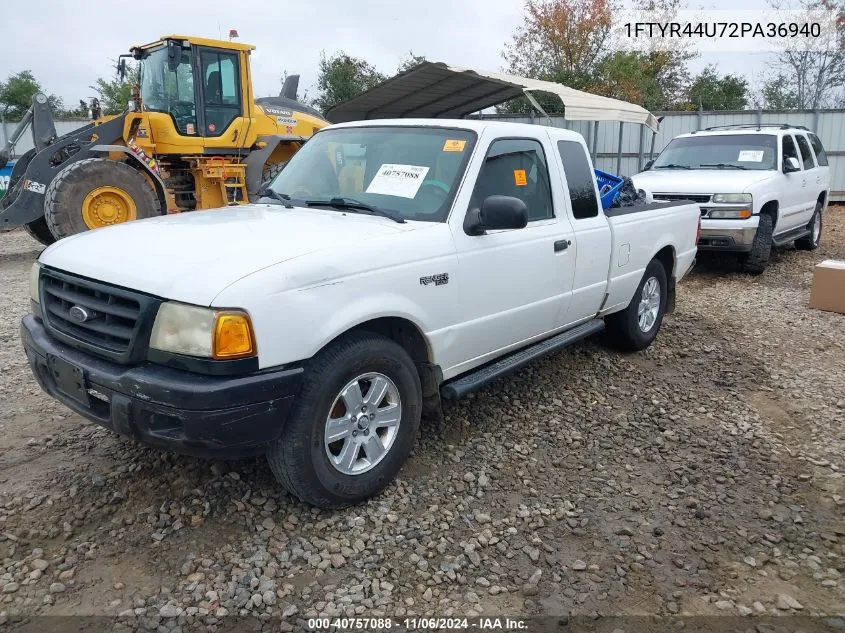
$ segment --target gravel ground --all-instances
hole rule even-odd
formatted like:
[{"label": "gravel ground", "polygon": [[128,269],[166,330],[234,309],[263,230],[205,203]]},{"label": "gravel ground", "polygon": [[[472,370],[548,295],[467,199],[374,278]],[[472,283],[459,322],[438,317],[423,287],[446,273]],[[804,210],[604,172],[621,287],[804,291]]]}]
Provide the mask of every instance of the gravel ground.
[{"label": "gravel ground", "polygon": [[153,631],[224,623],[236,616],[273,618],[278,630],[302,629],[312,616],[602,615],[705,616],[826,615],[830,625],[845,628],[845,316],[807,309],[812,266],[823,258],[845,258],[845,208],[829,211],[821,248],[813,253],[781,250],[760,278],[732,273],[718,260],[704,260],[680,286],[677,312],[667,318],[655,344],[645,352],[621,356],[594,340],[548,358],[446,409],[444,425],[424,424],[415,452],[395,483],[370,503],[339,512],[318,511],[293,500],[275,485],[265,461],[211,462],[150,450],[86,422],[40,392],[27,367],[18,340],[18,323],[28,306],[27,274],[40,247],[21,231],[0,235],[0,388],[4,405],[0,411],[0,627],[22,625],[34,615],[131,615],[133,624]]}]

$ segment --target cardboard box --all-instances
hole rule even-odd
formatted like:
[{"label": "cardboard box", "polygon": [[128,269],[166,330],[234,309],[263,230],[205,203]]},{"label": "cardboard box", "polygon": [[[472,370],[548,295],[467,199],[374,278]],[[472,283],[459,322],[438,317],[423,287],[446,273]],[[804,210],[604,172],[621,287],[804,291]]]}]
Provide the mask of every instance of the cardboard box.
[{"label": "cardboard box", "polygon": [[815,266],[812,283],[809,307],[811,308],[845,314],[845,261],[839,260],[826,260]]}]

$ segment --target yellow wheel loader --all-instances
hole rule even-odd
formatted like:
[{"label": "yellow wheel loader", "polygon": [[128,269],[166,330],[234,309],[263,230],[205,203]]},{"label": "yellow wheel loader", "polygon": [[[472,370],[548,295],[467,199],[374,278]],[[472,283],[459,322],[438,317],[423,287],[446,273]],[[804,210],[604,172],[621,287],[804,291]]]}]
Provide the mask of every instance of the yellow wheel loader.
[{"label": "yellow wheel loader", "polygon": [[154,43],[134,47],[119,59],[118,71],[124,73],[128,56],[140,63],[140,80],[127,111],[117,116],[97,117],[91,124],[58,138],[45,95],[34,95],[31,108],[0,154],[0,168],[7,162],[11,147],[31,125],[35,148],[20,157],[12,172],[7,193],[0,201],[0,232],[23,226],[44,245],[82,231],[161,214],[216,208],[255,200],[263,183],[270,179],[313,133],[329,124],[317,111],[295,100],[298,76],[288,78],[279,97],[254,98],[250,68],[250,45],[226,41],[169,34]]}]

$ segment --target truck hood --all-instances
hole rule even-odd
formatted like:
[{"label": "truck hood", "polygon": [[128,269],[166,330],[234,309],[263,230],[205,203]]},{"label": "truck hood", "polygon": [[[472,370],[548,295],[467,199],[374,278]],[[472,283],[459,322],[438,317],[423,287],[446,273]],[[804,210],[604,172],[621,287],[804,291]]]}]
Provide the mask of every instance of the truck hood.
[{"label": "truck hood", "polygon": [[766,171],[719,170],[714,169],[698,170],[670,170],[650,170],[634,175],[632,179],[636,187],[644,189],[652,193],[693,193],[704,194],[727,193],[744,193],[751,187],[775,177],[778,172]]},{"label": "truck hood", "polygon": [[237,280],[267,267],[322,250],[341,249],[353,257],[362,246],[405,232],[433,226],[426,222],[408,222],[401,224],[383,217],[319,209],[285,208],[279,205],[256,204],[209,211],[200,211],[141,220],[86,232],[63,239],[46,249],[38,259],[42,264],[93,279],[166,298],[199,305],[210,305],[215,296]]}]

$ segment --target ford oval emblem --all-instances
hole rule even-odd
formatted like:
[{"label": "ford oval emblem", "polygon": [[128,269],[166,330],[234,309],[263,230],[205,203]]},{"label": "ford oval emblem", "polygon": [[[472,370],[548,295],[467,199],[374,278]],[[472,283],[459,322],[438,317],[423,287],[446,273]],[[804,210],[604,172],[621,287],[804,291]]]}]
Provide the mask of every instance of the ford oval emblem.
[{"label": "ford oval emblem", "polygon": [[89,312],[84,308],[77,305],[73,305],[69,310],[69,317],[75,321],[79,323],[83,323],[87,321],[90,317]]}]

